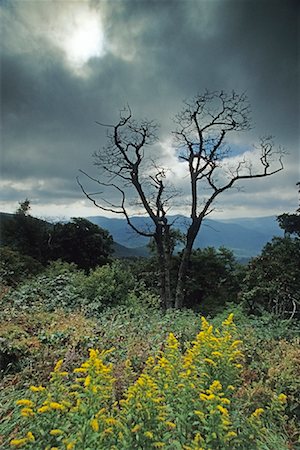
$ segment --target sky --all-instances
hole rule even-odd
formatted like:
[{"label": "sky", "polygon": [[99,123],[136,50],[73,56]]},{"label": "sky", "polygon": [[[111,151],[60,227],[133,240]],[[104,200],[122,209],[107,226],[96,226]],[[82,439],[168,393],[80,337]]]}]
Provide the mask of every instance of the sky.
[{"label": "sky", "polygon": [[[33,215],[40,217],[67,218],[100,215],[105,215],[85,198],[76,181],[80,169],[100,179],[92,155],[107,144],[106,130],[96,121],[113,124],[118,120],[120,109],[129,104],[135,118],[153,119],[159,123],[159,140],[152,153],[160,164],[170,169],[168,178],[180,192],[169,214],[189,214],[190,187],[183,163],[178,161],[172,138],[173,118],[182,108],[183,101],[205,91],[245,92],[251,105],[253,129],[226,142],[233,148],[232,162],[245,151],[247,155],[260,136],[272,135],[276,146],[281,145],[287,153],[284,159],[284,170],[273,176],[240,184],[241,190],[231,190],[219,198],[211,219],[276,215],[296,211],[299,202],[296,184],[300,179],[299,132],[299,2],[294,0],[17,0],[0,0],[1,26],[1,150],[0,211],[13,213],[26,197],[31,201]],[[129,197],[129,214],[140,213],[134,205],[134,197]],[[115,194],[107,190],[105,194],[110,201]]]}]

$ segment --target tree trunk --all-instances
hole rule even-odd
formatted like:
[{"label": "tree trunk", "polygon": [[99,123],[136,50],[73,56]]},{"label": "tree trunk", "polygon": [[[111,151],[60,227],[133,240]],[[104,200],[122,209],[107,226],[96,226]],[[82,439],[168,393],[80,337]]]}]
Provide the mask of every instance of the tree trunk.
[{"label": "tree trunk", "polygon": [[184,248],[180,264],[177,277],[176,291],[175,300],[175,308],[180,309],[182,308],[185,296],[185,291],[186,277],[189,265],[192,250],[195,239],[199,231],[202,222],[202,218],[194,218],[189,228],[187,234],[186,246]]},{"label": "tree trunk", "polygon": [[162,306],[164,310],[168,309],[173,307],[173,302],[171,293],[170,270],[170,258],[166,251],[165,247],[163,243],[162,235],[156,235],[155,238],[157,248],[159,269],[160,279],[160,294]]}]

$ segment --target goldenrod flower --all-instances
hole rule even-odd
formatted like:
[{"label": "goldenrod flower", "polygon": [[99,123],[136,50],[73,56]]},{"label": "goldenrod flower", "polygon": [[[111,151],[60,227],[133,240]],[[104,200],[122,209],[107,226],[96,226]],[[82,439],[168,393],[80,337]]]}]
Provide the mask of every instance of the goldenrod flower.
[{"label": "goldenrod flower", "polygon": [[34,404],[31,400],[27,399],[21,399],[16,402],[16,405],[21,406],[26,406],[30,408],[31,408],[35,405]]},{"label": "goldenrod flower", "polygon": [[281,393],[277,398],[278,400],[281,404],[285,404],[287,401],[287,396],[285,394]]},{"label": "goldenrod flower", "polygon": [[230,439],[237,436],[237,433],[233,431],[229,431],[226,435],[226,438],[229,439]]},{"label": "goldenrod flower", "polygon": [[99,430],[99,424],[97,419],[95,418],[91,420],[91,426],[94,432],[98,432]]},{"label": "goldenrod flower", "polygon": [[264,409],[262,408],[257,408],[252,414],[252,416],[256,418],[260,416],[264,411]]},{"label": "goldenrod flower", "polygon": [[163,442],[154,442],[153,445],[155,448],[161,448],[165,446],[166,444]]},{"label": "goldenrod flower", "polygon": [[28,431],[26,436],[29,442],[34,442],[35,440],[35,438],[32,432]]},{"label": "goldenrod flower", "polygon": [[63,405],[57,402],[50,402],[49,406],[51,409],[58,410],[63,410],[66,408]]},{"label": "goldenrod flower", "polygon": [[146,431],[145,433],[144,431],[144,436],[150,439],[153,439],[153,435],[154,436],[152,432],[150,431]]},{"label": "goldenrod flower", "polygon": [[63,434],[63,431],[59,429],[54,429],[50,431],[49,434],[53,436],[59,435]]},{"label": "goldenrod flower", "polygon": [[63,359],[60,359],[56,364],[54,368],[54,372],[59,372],[61,368],[63,363]]},{"label": "goldenrod flower", "polygon": [[10,441],[10,444],[11,446],[19,448],[23,446],[28,442],[27,438],[22,438],[20,439],[14,439]]},{"label": "goldenrod flower", "polygon": [[68,443],[66,447],[66,450],[73,450],[75,447],[76,441],[71,441],[73,442]]},{"label": "goldenrod flower", "polygon": [[37,410],[38,412],[39,413],[44,413],[49,411],[50,409],[48,405],[45,405],[41,407]]},{"label": "goldenrod flower", "polygon": [[34,416],[34,410],[33,412],[32,408],[26,408],[28,407],[24,408],[21,411],[21,416],[26,417],[30,417]]},{"label": "goldenrod flower", "polygon": [[134,426],[131,430],[132,433],[136,433],[137,432],[141,429],[141,425],[138,424]]},{"label": "goldenrod flower", "polygon": [[166,421],[165,424],[169,427],[173,429],[176,428],[176,424],[175,423],[170,421]]},{"label": "goldenrod flower", "polygon": [[46,388],[42,386],[30,386],[29,390],[30,389],[33,392],[41,392],[45,390],[46,390]]}]

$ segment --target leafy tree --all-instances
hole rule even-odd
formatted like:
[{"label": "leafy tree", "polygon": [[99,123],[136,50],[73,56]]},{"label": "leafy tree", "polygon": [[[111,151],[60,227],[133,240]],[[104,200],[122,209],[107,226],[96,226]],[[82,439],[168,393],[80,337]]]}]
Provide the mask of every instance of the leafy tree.
[{"label": "leafy tree", "polygon": [[[239,285],[241,269],[237,263],[232,252],[223,247],[217,250],[211,246],[206,248],[194,250],[191,255],[185,287],[185,296],[183,305],[189,307],[199,310],[203,313],[217,313],[228,301],[237,301],[238,293],[240,289]],[[181,258],[177,258],[177,270]]]},{"label": "leafy tree", "polygon": [[97,266],[101,266],[107,263],[109,258],[113,251],[112,246],[113,240],[108,231],[103,229],[84,218],[73,218],[69,223],[58,223],[54,225],[49,243],[51,259],[55,260],[60,259],[69,263],[74,263],[80,268],[86,271]]},{"label": "leafy tree", "polygon": [[243,297],[252,311],[262,308],[280,315],[284,316],[288,313],[296,312],[299,308],[300,304],[300,238],[293,239],[290,237],[275,237],[272,241],[265,246],[260,256],[253,259],[250,263],[243,285]]},{"label": "leafy tree", "polygon": [[[250,110],[247,98],[244,94],[207,91],[184,103],[183,109],[175,118],[176,128],[174,132],[176,152],[179,160],[185,164],[189,175],[188,182],[191,190],[190,203],[190,221],[185,235],[184,246],[176,279],[175,297],[172,293],[170,275],[172,248],[172,225],[167,214],[175,197],[178,202],[178,194],[167,182],[167,169],[160,167],[158,161],[153,161],[153,154],[150,149],[158,140],[156,122],[147,120],[135,121],[129,106],[121,111],[120,118],[116,124],[104,125],[108,130],[108,145],[94,154],[95,165],[101,170],[101,181],[83,172],[89,179],[101,187],[101,197],[88,193],[79,180],[78,181],[85,195],[101,210],[124,215],[131,228],[139,234],[154,239],[158,261],[161,300],[164,307],[182,307],[185,294],[187,273],[194,243],[205,217],[212,212],[215,199],[242,180],[254,180],[272,175],[283,169],[281,158],[282,149],[276,149],[270,136],[261,139],[259,146],[260,155],[256,164],[242,156],[234,168],[227,163],[230,152],[230,143],[228,139],[232,134],[250,130]],[[138,229],[130,219],[129,205],[132,209],[132,192],[136,195],[136,205],[142,208],[152,221],[152,230]],[[103,198],[103,189],[111,189],[109,198]],[[272,163],[276,154],[278,158],[278,166]],[[120,200],[109,201],[119,195]]]},{"label": "leafy tree", "polygon": [[[277,217],[277,221],[279,222],[279,226],[284,230],[286,235],[291,235],[296,234],[299,238],[300,236],[300,203],[298,208],[295,214],[290,214],[286,213],[281,215]],[[296,184],[299,188],[298,192],[300,194],[300,182]]]},{"label": "leafy tree", "polygon": [[48,244],[49,233],[51,225],[44,221],[33,217],[29,214],[30,208],[30,201],[26,198],[25,201],[21,202],[16,212],[12,217],[2,220],[1,229],[1,240],[3,245],[7,246],[23,255],[27,255],[43,263],[47,262]]}]

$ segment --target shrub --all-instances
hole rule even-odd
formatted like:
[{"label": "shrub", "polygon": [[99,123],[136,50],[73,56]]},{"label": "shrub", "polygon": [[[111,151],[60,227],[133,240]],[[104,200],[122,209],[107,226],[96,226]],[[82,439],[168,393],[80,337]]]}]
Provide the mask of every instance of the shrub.
[{"label": "shrub", "polygon": [[43,271],[45,269],[40,262],[29,256],[22,255],[17,251],[13,250],[8,247],[0,247],[0,283],[6,285],[12,286],[16,286],[19,282],[24,280]]}]

